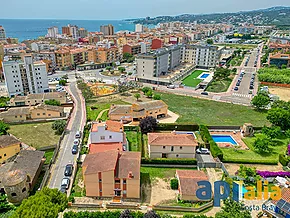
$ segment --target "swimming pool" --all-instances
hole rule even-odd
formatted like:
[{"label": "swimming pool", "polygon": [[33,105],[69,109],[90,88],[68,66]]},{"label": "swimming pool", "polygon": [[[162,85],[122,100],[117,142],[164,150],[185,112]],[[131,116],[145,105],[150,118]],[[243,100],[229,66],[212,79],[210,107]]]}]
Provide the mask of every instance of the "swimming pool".
[{"label": "swimming pool", "polygon": [[232,136],[228,135],[212,135],[213,140],[217,143],[230,143],[234,145],[237,145],[237,143],[233,138]]},{"label": "swimming pool", "polygon": [[211,74],[205,73],[204,73],[200,76],[201,79],[205,79]]}]

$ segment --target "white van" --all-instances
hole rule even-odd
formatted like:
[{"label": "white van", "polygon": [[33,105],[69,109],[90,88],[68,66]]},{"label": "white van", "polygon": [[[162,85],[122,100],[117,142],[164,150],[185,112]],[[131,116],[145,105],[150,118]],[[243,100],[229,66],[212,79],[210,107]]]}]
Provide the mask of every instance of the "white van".
[{"label": "white van", "polygon": [[75,135],[75,138],[81,138],[81,132],[79,131],[77,131]]}]

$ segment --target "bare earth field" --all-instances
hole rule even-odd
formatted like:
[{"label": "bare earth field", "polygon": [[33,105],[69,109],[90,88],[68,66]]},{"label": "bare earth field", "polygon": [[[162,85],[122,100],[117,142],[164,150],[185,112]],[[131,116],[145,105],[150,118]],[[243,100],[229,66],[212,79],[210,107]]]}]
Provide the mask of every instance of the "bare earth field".
[{"label": "bare earth field", "polygon": [[274,87],[270,87],[269,90],[271,94],[274,94],[279,96],[280,98],[280,100],[286,101],[290,101],[290,88]]}]

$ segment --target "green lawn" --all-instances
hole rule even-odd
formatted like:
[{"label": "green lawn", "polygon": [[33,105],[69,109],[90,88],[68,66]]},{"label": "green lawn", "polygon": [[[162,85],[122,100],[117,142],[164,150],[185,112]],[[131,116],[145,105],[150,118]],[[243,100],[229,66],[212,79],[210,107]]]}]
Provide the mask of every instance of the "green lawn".
[{"label": "green lawn", "polygon": [[195,124],[216,125],[242,125],[245,123],[251,123],[255,126],[263,126],[269,123],[266,119],[266,113],[259,112],[249,107],[227,103],[219,102],[208,100],[195,98],[188,96],[184,96],[158,92],[161,95],[161,99],[169,106],[169,110],[180,115],[179,120],[178,118],[177,123],[190,124],[197,123]]},{"label": "green lawn", "polygon": [[276,161],[278,162],[280,152],[281,153],[285,153],[287,146],[288,139],[286,138],[279,139],[275,139],[275,146],[271,146],[271,152],[269,153],[257,153],[253,145],[256,138],[260,136],[260,134],[256,134],[255,137],[248,137],[243,139],[243,140],[250,149],[251,150],[236,150],[233,148],[222,148],[224,160],[235,160],[235,161],[239,160],[243,161],[252,160],[257,160],[257,161],[261,160]]},{"label": "green lawn", "polygon": [[191,75],[187,76],[182,82],[185,86],[194,87],[195,87],[203,80],[201,79],[197,79],[198,76],[204,72],[206,71],[202,70],[196,70],[194,71],[193,71]]},{"label": "green lawn", "polygon": [[45,164],[49,164],[52,158],[54,153],[54,149],[50,150],[45,151],[45,157],[46,159]]},{"label": "green lawn", "polygon": [[243,60],[243,57],[241,56],[238,56],[234,57],[232,60],[231,58],[230,65],[233,66],[240,66]]},{"label": "green lawn", "polygon": [[224,46],[232,48],[241,49],[250,49],[255,48],[259,45],[244,44],[235,44],[229,43],[225,43],[223,44],[216,44],[214,45],[220,46]]},{"label": "green lawn", "polygon": [[141,145],[139,145],[137,135],[138,135],[136,131],[126,131],[126,136],[128,141],[129,147],[129,151],[141,151]]},{"label": "green lawn", "polygon": [[106,110],[108,111],[105,111],[102,115],[100,119],[103,121],[109,120],[108,119],[108,112],[110,111]]},{"label": "green lawn", "polygon": [[209,86],[207,87],[206,91],[211,92],[219,93],[222,92],[226,92],[228,89],[232,81],[232,79],[230,78],[226,78],[226,79],[218,81],[215,81],[215,80],[211,82]]},{"label": "green lawn", "polygon": [[81,197],[85,196],[85,188],[83,188],[78,185],[80,181],[80,180],[84,179],[82,177],[82,168],[80,167],[78,167],[75,179],[73,185],[72,189],[71,196],[76,197]]},{"label": "green lawn", "polygon": [[[86,105],[87,117],[87,119],[91,121],[95,121],[98,115],[101,111],[105,109],[109,109],[112,103],[113,104],[120,104],[122,105],[129,104],[125,102],[120,100],[109,102],[99,102],[92,100],[93,101],[89,101]],[[104,113],[102,117],[100,117],[105,119],[108,117],[106,117],[108,113]],[[96,109],[92,109],[91,107],[93,106],[97,108]]]},{"label": "green lawn", "polygon": [[37,123],[23,124],[11,125],[10,128],[9,133],[13,134],[15,136],[20,140],[26,144],[38,149],[42,147],[50,146],[55,145],[58,143],[59,139],[60,136],[54,134],[54,129],[53,131],[51,127],[53,122],[49,122],[45,123]]}]

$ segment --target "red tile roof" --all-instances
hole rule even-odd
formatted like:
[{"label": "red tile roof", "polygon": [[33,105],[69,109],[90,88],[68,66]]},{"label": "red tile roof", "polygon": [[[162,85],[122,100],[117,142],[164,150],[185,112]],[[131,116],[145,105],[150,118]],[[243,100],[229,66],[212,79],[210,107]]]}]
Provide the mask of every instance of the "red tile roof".
[{"label": "red tile roof", "polygon": [[122,143],[94,143],[89,145],[89,154],[93,154],[101,152],[108,151],[112,150],[121,151],[123,150]]},{"label": "red tile roof", "polygon": [[91,132],[98,132],[98,127],[101,126],[107,125],[107,130],[109,131],[116,132],[120,132],[121,128],[123,132],[123,124],[117,121],[115,121],[109,120],[105,122],[99,123],[96,122],[92,124],[92,127]]},{"label": "red tile roof", "polygon": [[152,146],[161,146],[165,145],[176,146],[196,146],[198,145],[197,141],[192,134],[177,134],[174,132],[170,133],[148,133],[148,144]]},{"label": "red tile roof", "polygon": [[[281,199],[285,200],[286,202],[290,202],[290,188],[282,188]],[[272,201],[275,205],[279,200],[272,200]]]}]

